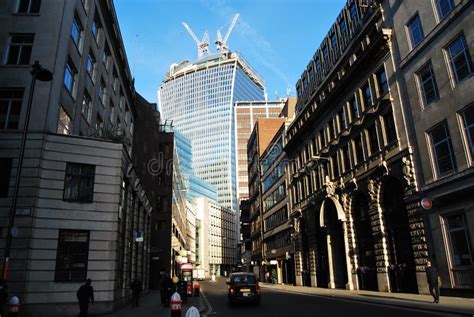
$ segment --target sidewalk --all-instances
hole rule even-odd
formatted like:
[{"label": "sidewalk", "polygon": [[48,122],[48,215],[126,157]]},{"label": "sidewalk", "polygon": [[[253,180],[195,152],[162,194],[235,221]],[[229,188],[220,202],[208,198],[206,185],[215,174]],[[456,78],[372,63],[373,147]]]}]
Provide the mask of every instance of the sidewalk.
[{"label": "sidewalk", "polygon": [[260,283],[261,287],[271,289],[289,291],[293,293],[305,294],[309,294],[317,296],[329,297],[352,301],[356,301],[382,305],[393,306],[443,313],[459,313],[474,316],[474,299],[469,298],[447,297],[441,296],[439,304],[433,304],[433,298],[429,295],[425,295],[401,293],[391,293],[368,291],[352,291],[337,289],[327,289],[321,288],[286,285],[275,285],[264,283]]},{"label": "sidewalk", "polygon": [[[170,317],[170,308],[163,308],[161,305],[160,291],[153,290],[148,293],[140,298],[140,306],[135,308],[131,308],[131,304],[114,313],[100,316],[107,317],[134,317],[138,316],[143,317]],[[189,307],[194,306],[202,313],[206,308],[202,297],[188,297],[187,303],[182,303],[182,316],[185,316],[186,311]]]}]

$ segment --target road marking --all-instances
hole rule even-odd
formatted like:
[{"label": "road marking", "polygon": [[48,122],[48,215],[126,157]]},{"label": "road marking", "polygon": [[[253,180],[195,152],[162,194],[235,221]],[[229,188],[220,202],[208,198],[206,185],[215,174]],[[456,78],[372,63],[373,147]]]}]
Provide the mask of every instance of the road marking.
[{"label": "road marking", "polygon": [[217,313],[212,311],[214,310],[213,309],[204,292],[203,289],[202,284],[201,286],[201,294],[208,309],[207,313],[205,314],[208,315],[212,315]]}]

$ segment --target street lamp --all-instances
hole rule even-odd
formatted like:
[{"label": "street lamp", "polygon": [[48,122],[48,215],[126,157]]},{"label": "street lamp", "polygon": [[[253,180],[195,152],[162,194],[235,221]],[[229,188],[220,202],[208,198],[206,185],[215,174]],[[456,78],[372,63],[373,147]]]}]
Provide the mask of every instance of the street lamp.
[{"label": "street lamp", "polygon": [[37,60],[36,60],[32,67],[31,73],[32,77],[26,111],[25,122],[22,134],[16,177],[14,187],[11,209],[9,215],[9,221],[7,234],[5,247],[3,269],[2,276],[4,280],[7,280],[8,274],[9,260],[12,237],[12,231],[15,219],[18,194],[20,179],[24,156],[26,142],[33,97],[36,80],[47,82],[53,80],[53,74],[48,70],[42,67]]}]

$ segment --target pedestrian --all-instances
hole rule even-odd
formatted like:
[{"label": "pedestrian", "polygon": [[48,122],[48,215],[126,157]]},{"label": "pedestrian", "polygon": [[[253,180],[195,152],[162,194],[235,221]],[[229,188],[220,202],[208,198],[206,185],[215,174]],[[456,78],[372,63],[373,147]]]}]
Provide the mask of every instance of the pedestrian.
[{"label": "pedestrian", "polygon": [[86,283],[81,286],[78,290],[76,294],[78,301],[79,301],[80,311],[79,317],[87,317],[88,313],[89,303],[94,303],[94,293],[93,288],[91,285],[91,280],[90,278],[86,280]]},{"label": "pedestrian", "polygon": [[170,306],[170,301],[172,293],[173,286],[173,282],[169,275],[167,274],[166,274],[163,280],[162,285],[162,290],[164,293],[164,305],[162,306],[169,308]]},{"label": "pedestrian", "polygon": [[140,294],[142,290],[142,284],[141,280],[136,277],[135,278],[131,285],[132,295],[132,307],[138,307],[139,305],[139,300]]},{"label": "pedestrian", "polygon": [[2,278],[0,278],[0,316],[4,316],[4,307],[6,306],[8,298],[8,287],[5,280]]},{"label": "pedestrian", "polygon": [[426,275],[430,293],[433,297],[434,299],[434,303],[439,303],[439,296],[440,296],[438,280],[438,270],[433,266],[432,265],[431,261],[427,261],[426,268]]},{"label": "pedestrian", "polygon": [[177,291],[180,296],[184,304],[185,303],[187,302],[187,281],[181,276],[179,276],[179,280],[177,284]]}]

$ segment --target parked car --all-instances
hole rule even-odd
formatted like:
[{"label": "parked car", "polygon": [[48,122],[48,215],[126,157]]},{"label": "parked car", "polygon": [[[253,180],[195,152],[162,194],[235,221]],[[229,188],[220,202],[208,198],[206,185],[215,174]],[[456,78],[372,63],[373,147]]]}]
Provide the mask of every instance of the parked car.
[{"label": "parked car", "polygon": [[232,273],[229,278],[227,282],[229,286],[228,291],[228,296],[229,304],[244,302],[248,302],[253,303],[257,305],[260,304],[261,297],[261,293],[257,277],[254,273],[244,272],[240,272],[236,273]]}]

